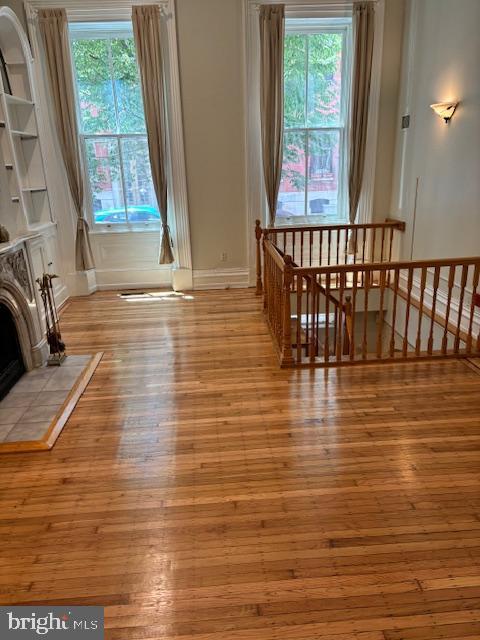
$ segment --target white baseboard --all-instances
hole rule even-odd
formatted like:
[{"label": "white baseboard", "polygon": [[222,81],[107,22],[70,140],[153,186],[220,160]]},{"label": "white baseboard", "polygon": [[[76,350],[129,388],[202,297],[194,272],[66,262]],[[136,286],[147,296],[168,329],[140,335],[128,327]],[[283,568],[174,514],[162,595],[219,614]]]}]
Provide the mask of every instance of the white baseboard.
[{"label": "white baseboard", "polygon": [[152,288],[157,287],[166,288],[170,288],[172,283],[171,270],[169,267],[160,269],[96,269],[96,289],[100,291],[105,290]]},{"label": "white baseboard", "polygon": [[193,286],[194,290],[222,289],[235,288],[245,288],[249,287],[249,271],[245,268],[228,268],[226,269],[198,270],[193,270]]}]

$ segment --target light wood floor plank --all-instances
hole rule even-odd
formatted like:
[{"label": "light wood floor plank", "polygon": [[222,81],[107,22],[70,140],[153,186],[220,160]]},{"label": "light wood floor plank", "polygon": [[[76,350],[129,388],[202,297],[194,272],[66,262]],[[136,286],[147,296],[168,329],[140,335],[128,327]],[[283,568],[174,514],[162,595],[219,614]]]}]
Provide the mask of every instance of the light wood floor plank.
[{"label": "light wood floor plank", "polygon": [[480,369],[470,362],[453,360],[321,370],[279,370],[258,300],[251,290],[205,292],[150,302],[124,300],[112,291],[72,300],[62,314],[62,328],[70,353],[104,351],[104,357],[52,451],[0,457],[0,604],[98,604],[106,606],[107,640],[478,640],[480,631]]}]

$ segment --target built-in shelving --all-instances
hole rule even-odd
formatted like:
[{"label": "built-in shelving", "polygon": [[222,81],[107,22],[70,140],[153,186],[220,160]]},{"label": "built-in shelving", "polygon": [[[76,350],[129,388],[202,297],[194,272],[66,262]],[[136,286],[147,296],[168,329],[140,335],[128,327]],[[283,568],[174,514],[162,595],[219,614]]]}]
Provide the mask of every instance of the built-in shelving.
[{"label": "built-in shelving", "polygon": [[0,223],[4,225],[13,237],[21,233],[29,232],[40,225],[52,222],[52,218],[37,118],[32,59],[27,38],[17,19],[9,9],[2,7],[0,11],[0,48],[4,57],[10,86],[4,86],[3,77],[0,77],[0,197],[3,201],[0,206]]}]

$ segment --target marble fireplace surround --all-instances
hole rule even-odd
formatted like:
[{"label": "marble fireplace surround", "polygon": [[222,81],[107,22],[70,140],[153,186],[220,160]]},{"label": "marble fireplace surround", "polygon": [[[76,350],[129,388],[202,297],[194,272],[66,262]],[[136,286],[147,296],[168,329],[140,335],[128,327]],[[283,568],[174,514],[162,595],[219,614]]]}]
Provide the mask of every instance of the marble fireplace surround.
[{"label": "marble fireplace surround", "polygon": [[38,307],[28,261],[28,256],[25,242],[19,242],[0,245],[0,301],[9,309],[15,323],[26,370],[29,371],[44,364],[48,356],[48,345],[44,333],[42,315]]}]

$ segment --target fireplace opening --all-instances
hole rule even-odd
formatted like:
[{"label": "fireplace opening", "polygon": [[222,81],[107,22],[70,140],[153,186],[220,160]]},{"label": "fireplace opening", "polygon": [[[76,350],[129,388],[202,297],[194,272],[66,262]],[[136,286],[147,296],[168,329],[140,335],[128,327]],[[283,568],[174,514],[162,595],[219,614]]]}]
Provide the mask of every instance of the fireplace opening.
[{"label": "fireplace opening", "polygon": [[9,310],[4,304],[0,303],[0,400],[6,395],[24,373],[25,368],[18,336],[14,320]]}]

